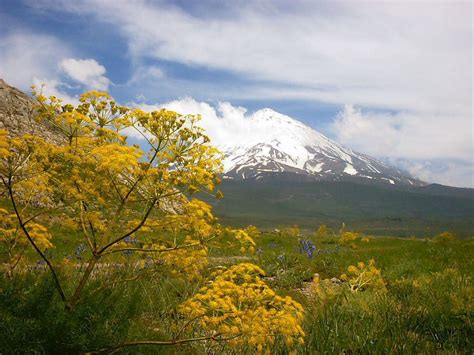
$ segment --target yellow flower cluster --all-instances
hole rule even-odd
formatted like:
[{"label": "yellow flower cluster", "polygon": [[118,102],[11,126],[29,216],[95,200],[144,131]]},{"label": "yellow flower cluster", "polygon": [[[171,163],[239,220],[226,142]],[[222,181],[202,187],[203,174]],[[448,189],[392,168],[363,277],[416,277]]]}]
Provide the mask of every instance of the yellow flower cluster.
[{"label": "yellow flower cluster", "polygon": [[385,284],[381,274],[380,269],[375,268],[375,262],[372,258],[366,265],[364,262],[359,262],[356,267],[355,265],[350,265],[347,270],[349,275],[345,274],[341,275],[341,279],[347,282],[352,293],[362,291],[368,288],[376,289],[381,291],[385,291]]},{"label": "yellow flower cluster", "polygon": [[[12,274],[14,270],[23,258],[26,249],[28,245],[28,241],[23,231],[19,228],[17,218],[15,214],[11,214],[6,210],[0,207],[0,247],[5,253],[5,258],[0,258],[0,263],[4,263],[8,268],[7,273]],[[52,237],[47,228],[35,222],[29,222],[26,227],[30,236],[36,245],[42,250],[53,247],[51,240]]]},{"label": "yellow flower cluster", "polygon": [[297,343],[304,344],[304,332],[301,326],[303,315],[303,309],[301,305],[289,297],[279,297],[260,277],[265,274],[258,266],[244,262],[224,270],[220,270],[214,273],[215,279],[207,286],[200,289],[198,293],[180,306],[180,312],[189,319],[194,321],[195,330],[223,339],[227,339],[230,346],[256,352],[262,352],[269,349],[279,335],[283,338],[289,348],[293,348]]},{"label": "yellow flower cluster", "polygon": [[323,239],[329,237],[330,233],[331,235],[331,231],[326,225],[322,224],[324,225],[320,225],[318,229],[315,232],[315,237],[319,239]]},{"label": "yellow flower cluster", "polygon": [[49,173],[43,169],[45,165],[49,164],[48,150],[44,140],[34,135],[26,134],[22,137],[9,137],[7,130],[0,130],[0,178],[0,191],[7,186],[4,184],[10,182],[12,186],[14,185],[17,196],[23,204],[39,204],[43,205],[49,203],[49,196],[52,188],[47,183],[49,179]]},{"label": "yellow flower cluster", "polygon": [[342,232],[339,238],[339,243],[343,245],[345,245],[355,241],[360,236],[356,233],[352,232],[344,232],[346,231]]},{"label": "yellow flower cluster", "polygon": [[240,251],[244,254],[247,250],[248,251],[252,254],[255,250],[255,246],[256,244],[253,239],[247,232],[248,231],[239,229],[237,230],[230,230],[230,231],[234,236],[234,237],[241,245]]},{"label": "yellow flower cluster", "polygon": [[296,238],[301,236],[301,233],[299,227],[296,225],[292,226],[290,226],[282,229],[281,233],[285,236]]},{"label": "yellow flower cluster", "polygon": [[253,239],[254,238],[260,236],[261,233],[257,227],[253,225],[250,225],[246,227],[244,231]]},{"label": "yellow flower cluster", "polygon": [[182,244],[183,246],[192,245],[194,246],[173,250],[166,250],[170,248],[162,245],[151,245],[150,248],[157,250],[163,250],[162,254],[159,252],[150,254],[157,264],[166,266],[172,276],[190,281],[198,280],[202,280],[202,274],[208,265],[208,251],[205,246],[201,245],[199,241],[187,236]]},{"label": "yellow flower cluster", "polygon": [[448,232],[444,232],[437,235],[433,238],[432,239],[433,242],[442,243],[451,243],[456,241],[457,239],[456,235],[454,233],[450,232],[446,231]]},{"label": "yellow flower cluster", "polygon": [[[13,243],[18,246],[27,244],[27,239],[24,233],[19,228],[17,218],[15,214],[9,214],[7,210],[0,208],[0,241],[4,243]],[[26,227],[30,236],[38,247],[41,249],[45,249],[53,247],[51,240],[52,237],[47,228],[38,223],[30,222]]]},{"label": "yellow flower cluster", "polygon": [[7,131],[4,129],[0,129],[0,159],[3,159],[8,157],[10,153],[9,149],[9,145]]}]

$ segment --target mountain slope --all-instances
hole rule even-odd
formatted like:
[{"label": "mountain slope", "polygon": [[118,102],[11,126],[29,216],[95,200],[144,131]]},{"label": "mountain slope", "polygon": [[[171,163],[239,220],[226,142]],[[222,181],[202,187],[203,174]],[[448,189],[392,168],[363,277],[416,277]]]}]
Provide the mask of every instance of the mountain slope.
[{"label": "mountain slope", "polygon": [[247,139],[237,145],[224,145],[219,147],[225,154],[224,166],[226,179],[261,179],[269,176],[286,174],[297,180],[305,179],[314,180],[341,180],[358,181],[362,180],[386,183],[396,185],[424,185],[421,181],[411,177],[408,173],[390,166],[376,159],[363,154],[352,151],[329,139],[320,133],[298,121],[267,108],[255,112],[250,119],[251,123]]},{"label": "mountain slope", "polygon": [[349,228],[380,235],[421,236],[431,236],[446,230],[451,230],[462,236],[471,236],[474,229],[474,189],[464,189],[464,196],[460,195],[458,189],[438,185],[434,188],[400,186],[388,184],[363,184],[344,181],[324,181],[298,182],[275,178],[268,178],[264,181],[248,179],[244,180],[224,180],[219,188],[224,192],[223,200],[207,200],[213,205],[216,215],[226,223],[238,226],[254,224],[262,228],[273,228],[281,226],[298,224],[302,228],[315,230],[320,224],[325,224],[338,229],[344,221]]},{"label": "mountain slope", "polygon": [[51,142],[62,143],[63,139],[59,133],[52,125],[47,122],[38,122],[36,119],[36,110],[34,107],[34,100],[19,90],[9,85],[0,78],[0,129],[7,129],[9,136],[21,136],[28,133],[33,133]]}]

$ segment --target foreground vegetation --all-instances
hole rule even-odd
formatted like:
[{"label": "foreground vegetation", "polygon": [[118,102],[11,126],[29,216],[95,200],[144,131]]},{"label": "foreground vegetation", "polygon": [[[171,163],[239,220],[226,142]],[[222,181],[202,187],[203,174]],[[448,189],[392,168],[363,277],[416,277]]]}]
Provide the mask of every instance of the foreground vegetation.
[{"label": "foreground vegetation", "polygon": [[336,278],[341,279],[340,275],[347,274],[349,266],[373,259],[386,287],[368,287],[358,292],[352,292],[346,289],[341,292],[338,280],[333,280],[329,288],[317,287],[320,292],[310,293],[298,298],[306,309],[305,327],[306,337],[302,352],[341,353],[353,352],[392,353],[434,353],[439,351],[469,353],[473,350],[474,291],[473,280],[473,241],[445,243],[427,240],[388,238],[370,238],[367,243],[360,239],[348,245],[317,243],[313,258],[298,253],[296,246],[275,236],[264,236],[260,242],[266,246],[261,257],[262,262],[275,278],[271,283],[277,288],[296,296],[301,289],[307,289],[313,273],[318,273],[321,280]]},{"label": "foreground vegetation", "polygon": [[[180,311],[180,305],[195,294],[201,286],[206,285],[213,272],[235,264],[254,263],[267,272],[261,279],[281,296],[289,295],[304,306],[304,344],[297,344],[294,349],[299,353],[341,353],[345,352],[400,353],[429,353],[442,352],[473,353],[474,292],[473,279],[474,241],[425,240],[378,237],[365,239],[361,237],[341,244],[341,237],[294,236],[284,232],[256,234],[256,251],[252,254],[246,254],[224,247],[211,249],[209,270],[201,280],[192,282],[150,268],[137,279],[133,278],[139,265],[136,255],[124,255],[114,260],[113,264],[102,267],[88,286],[88,295],[72,312],[64,309],[42,264],[38,261],[11,279],[1,277],[0,307],[1,311],[0,333],[5,335],[0,340],[0,349],[6,352],[47,351],[82,351],[106,349],[113,345],[147,338],[155,341],[177,339],[186,322]],[[122,353],[175,353],[236,352],[235,348],[223,343],[204,341],[159,347],[148,345],[122,349]],[[363,261],[367,269],[372,258],[375,262],[375,269],[380,271],[381,284],[374,282],[355,290],[349,289],[350,280],[355,276],[348,271],[349,266],[357,267]],[[80,264],[83,256],[67,238],[57,241],[56,248],[51,253],[52,258],[69,258],[73,264]],[[277,339],[269,351],[273,353],[288,353],[288,345],[283,341]],[[74,279],[77,268],[63,268],[65,279]],[[248,344],[240,344],[238,352],[253,352],[253,347]],[[126,280],[115,284],[113,280]]]},{"label": "foreground vegetation", "polygon": [[[44,120],[56,130],[59,139],[52,143],[35,134],[13,137],[4,129],[0,133],[0,353],[46,352],[51,353],[213,353],[418,352],[471,352],[473,310],[472,261],[472,240],[459,241],[449,232],[425,241],[367,237],[343,228],[335,233],[323,225],[313,233],[302,235],[297,227],[262,234],[254,227],[235,229],[220,225],[208,204],[192,197],[199,192],[221,197],[215,187],[219,179],[220,166],[219,153],[208,144],[208,139],[196,124],[200,117],[161,110],[150,113],[117,105],[106,93],[90,92],[81,96],[79,106],[63,105],[58,99],[37,94],[39,120]],[[141,134],[148,143],[147,152],[126,143],[126,131]]]}]

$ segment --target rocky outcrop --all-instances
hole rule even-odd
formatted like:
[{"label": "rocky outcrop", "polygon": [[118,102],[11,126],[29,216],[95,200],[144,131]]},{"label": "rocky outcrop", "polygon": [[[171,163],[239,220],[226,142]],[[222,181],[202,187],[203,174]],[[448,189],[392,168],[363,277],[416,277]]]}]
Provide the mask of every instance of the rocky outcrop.
[{"label": "rocky outcrop", "polygon": [[62,137],[52,125],[47,122],[41,122],[36,119],[37,115],[34,100],[29,96],[17,89],[7,84],[4,80],[0,79],[0,129],[7,129],[9,136],[21,136],[27,133],[32,133],[40,136],[50,142],[60,144],[62,141]]}]

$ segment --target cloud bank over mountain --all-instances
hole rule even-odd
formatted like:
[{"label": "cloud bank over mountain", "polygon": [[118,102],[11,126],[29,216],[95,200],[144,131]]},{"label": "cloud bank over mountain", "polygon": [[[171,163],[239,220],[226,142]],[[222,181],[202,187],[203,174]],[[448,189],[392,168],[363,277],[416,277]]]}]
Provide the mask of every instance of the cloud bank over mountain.
[{"label": "cloud bank over mountain", "polygon": [[[415,176],[425,181],[462,186],[473,186],[472,181],[474,170],[470,161],[472,154],[472,140],[461,132],[449,127],[450,123],[439,118],[436,125],[425,127],[425,121],[417,116],[406,114],[393,114],[370,112],[364,112],[351,105],[347,105],[331,123],[330,131],[337,141],[357,151],[378,157],[396,166],[400,166]],[[244,107],[234,106],[228,102],[219,102],[212,104],[188,97],[178,100],[174,100],[163,104],[151,105],[132,103],[150,111],[164,108],[185,114],[202,114],[201,124],[211,138],[213,143],[222,148],[235,146],[257,144],[261,138],[271,133],[252,119],[253,113]],[[432,120],[438,119],[431,116]]]}]

